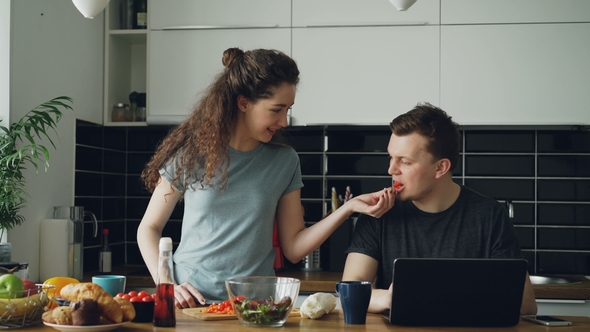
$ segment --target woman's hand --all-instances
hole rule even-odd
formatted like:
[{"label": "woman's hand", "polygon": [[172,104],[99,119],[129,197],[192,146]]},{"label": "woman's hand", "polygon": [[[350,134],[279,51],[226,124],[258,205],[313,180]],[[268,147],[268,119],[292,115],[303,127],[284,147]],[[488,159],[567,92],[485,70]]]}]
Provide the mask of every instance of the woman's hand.
[{"label": "woman's hand", "polygon": [[393,207],[395,200],[395,195],[392,188],[386,188],[380,191],[372,193],[360,195],[355,197],[347,203],[355,204],[352,207],[353,211],[368,215],[377,218],[379,218]]},{"label": "woman's hand", "polygon": [[193,285],[188,282],[185,282],[179,285],[175,285],[174,289],[175,295],[175,306],[180,309],[187,308],[193,308],[199,305],[203,305],[207,302],[204,297]]}]

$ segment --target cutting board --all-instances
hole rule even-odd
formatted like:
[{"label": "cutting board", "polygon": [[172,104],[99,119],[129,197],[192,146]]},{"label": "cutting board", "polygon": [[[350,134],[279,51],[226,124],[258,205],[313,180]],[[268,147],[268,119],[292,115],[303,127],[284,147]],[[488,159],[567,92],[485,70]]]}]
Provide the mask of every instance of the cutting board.
[{"label": "cutting board", "polygon": [[[183,313],[196,318],[200,320],[237,320],[237,316],[235,314],[231,315],[227,314],[204,313],[200,311],[205,309],[203,308],[187,308],[182,310]],[[300,317],[300,312],[299,308],[295,308],[290,312],[289,317]]]}]

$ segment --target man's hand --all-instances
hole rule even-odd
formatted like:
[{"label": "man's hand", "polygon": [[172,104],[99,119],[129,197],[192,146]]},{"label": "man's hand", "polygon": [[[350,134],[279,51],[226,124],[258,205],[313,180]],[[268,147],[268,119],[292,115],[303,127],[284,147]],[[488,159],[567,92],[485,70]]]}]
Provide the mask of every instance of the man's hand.
[{"label": "man's hand", "polygon": [[386,310],[390,309],[391,305],[392,295],[393,283],[387,290],[381,289],[373,289],[368,311],[368,312],[373,313],[381,313]]}]

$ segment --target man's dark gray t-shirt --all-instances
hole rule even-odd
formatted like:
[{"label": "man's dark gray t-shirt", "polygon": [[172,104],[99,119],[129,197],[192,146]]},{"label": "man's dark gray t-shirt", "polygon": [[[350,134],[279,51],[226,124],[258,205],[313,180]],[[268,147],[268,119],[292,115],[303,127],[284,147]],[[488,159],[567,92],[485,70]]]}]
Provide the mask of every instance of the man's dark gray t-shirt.
[{"label": "man's dark gray t-shirt", "polygon": [[494,199],[482,195],[461,185],[461,192],[456,202],[447,210],[437,213],[427,213],[420,210],[410,201],[396,201],[394,207],[379,219],[362,214],[358,219],[352,237],[352,242],[346,253],[361,253],[376,259],[379,263],[377,274],[376,288],[387,289],[392,282],[393,260],[401,257],[424,258],[521,258],[520,247],[512,224],[503,205]]}]

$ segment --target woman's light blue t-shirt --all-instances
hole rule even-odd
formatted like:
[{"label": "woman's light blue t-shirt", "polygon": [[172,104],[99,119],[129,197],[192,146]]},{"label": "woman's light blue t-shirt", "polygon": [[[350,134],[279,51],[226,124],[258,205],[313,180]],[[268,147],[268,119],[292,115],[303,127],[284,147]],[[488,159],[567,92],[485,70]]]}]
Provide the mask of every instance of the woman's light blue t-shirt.
[{"label": "woman's light blue t-shirt", "polygon": [[[181,241],[174,254],[175,278],[178,284],[188,281],[202,293],[207,300],[221,301],[228,298],[225,283],[226,278],[237,276],[267,276],[274,275],[273,265],[275,254],[272,244],[273,226],[279,199],[284,195],[303,186],[298,155],[292,148],[271,144],[260,144],[256,149],[246,152],[237,151],[230,148],[230,160],[228,172],[228,184],[225,191],[213,190],[209,187],[202,189],[198,183],[185,192]],[[161,171],[162,175],[170,182],[174,176],[175,164]]]}]

